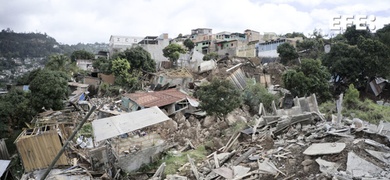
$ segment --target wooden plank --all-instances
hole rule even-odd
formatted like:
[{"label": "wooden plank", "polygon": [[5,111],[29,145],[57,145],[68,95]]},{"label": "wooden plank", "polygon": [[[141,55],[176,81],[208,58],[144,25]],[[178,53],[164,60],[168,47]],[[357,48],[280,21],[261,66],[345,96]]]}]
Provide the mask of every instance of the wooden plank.
[{"label": "wooden plank", "polygon": [[[61,146],[60,139],[56,130],[53,129],[34,136],[30,136],[25,138],[20,138],[16,143],[17,148],[21,157],[22,161],[24,167],[26,172],[44,168],[47,168],[50,163],[54,158],[59,150],[63,147]],[[67,159],[65,155],[62,155],[56,165],[68,165]]]}]

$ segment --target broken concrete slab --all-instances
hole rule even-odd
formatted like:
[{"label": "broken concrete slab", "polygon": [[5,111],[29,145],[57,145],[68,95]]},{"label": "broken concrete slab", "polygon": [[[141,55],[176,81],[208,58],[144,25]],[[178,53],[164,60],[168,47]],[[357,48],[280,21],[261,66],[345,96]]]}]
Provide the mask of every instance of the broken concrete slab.
[{"label": "broken concrete slab", "polygon": [[258,165],[259,169],[258,172],[260,173],[276,175],[279,173],[283,174],[285,176],[287,175],[281,171],[280,170],[276,168],[275,164],[270,161],[268,159],[264,160],[261,164],[258,159]]},{"label": "broken concrete slab", "polygon": [[275,167],[274,169],[268,162],[267,164],[268,160],[265,160],[265,161],[261,163],[258,161],[259,174],[260,173],[269,174],[276,175],[278,172]]},{"label": "broken concrete slab", "polygon": [[308,147],[303,153],[303,154],[308,155],[317,155],[332,154],[336,154],[341,152],[346,146],[346,144],[344,143],[315,143]]},{"label": "broken concrete slab", "polygon": [[315,160],[319,166],[319,170],[323,173],[328,176],[333,176],[336,172],[337,174],[337,170],[340,166],[340,164],[332,162],[327,161],[320,158],[318,158]]},{"label": "broken concrete slab", "polygon": [[389,165],[390,165],[390,153],[388,153],[376,151],[365,149],[365,151],[369,153],[369,154],[373,156],[379,160]]},{"label": "broken concrete slab", "polygon": [[233,170],[230,170],[232,169],[225,167],[221,167],[223,168],[213,169],[213,172],[227,179],[232,179],[234,177],[233,174]]},{"label": "broken concrete slab", "polygon": [[250,168],[242,166],[234,166],[232,167],[233,171],[233,175],[234,177],[238,177],[242,176],[246,174],[250,171]]},{"label": "broken concrete slab", "polygon": [[383,169],[377,166],[370,162],[366,161],[366,160],[361,158],[353,152],[349,152],[348,154],[347,165],[347,172],[349,172],[354,177],[359,178],[363,177],[372,176],[376,177],[380,174]]},{"label": "broken concrete slab", "polygon": [[220,161],[230,155],[230,153],[220,153],[216,155],[218,156],[217,157],[219,161]]},{"label": "broken concrete slab", "polygon": [[386,150],[390,150],[390,148],[383,144],[382,144],[370,139],[365,139],[364,141],[365,143],[376,147],[385,149]]},{"label": "broken concrete slab", "polygon": [[167,175],[166,179],[169,180],[187,180],[188,178],[184,176],[181,176],[176,174],[174,175]]}]

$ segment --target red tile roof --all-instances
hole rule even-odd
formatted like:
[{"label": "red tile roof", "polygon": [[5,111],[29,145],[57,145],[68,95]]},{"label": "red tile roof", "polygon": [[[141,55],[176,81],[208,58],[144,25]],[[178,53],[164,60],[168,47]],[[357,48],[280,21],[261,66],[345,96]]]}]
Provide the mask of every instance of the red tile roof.
[{"label": "red tile roof", "polygon": [[156,106],[161,107],[167,105],[172,104],[178,101],[185,99],[188,95],[176,89],[167,89],[169,90],[151,92],[133,93],[123,95],[134,101],[139,105],[145,107],[149,107]]}]

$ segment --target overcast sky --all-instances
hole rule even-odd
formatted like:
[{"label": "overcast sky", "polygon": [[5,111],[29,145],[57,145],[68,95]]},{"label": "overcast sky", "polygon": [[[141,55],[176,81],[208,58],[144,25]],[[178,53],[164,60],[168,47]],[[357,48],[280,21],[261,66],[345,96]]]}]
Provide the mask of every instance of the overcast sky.
[{"label": "overcast sky", "polygon": [[374,23],[377,29],[390,22],[390,0],[345,0],[341,1],[333,0],[99,0],[0,0],[0,29],[10,28],[16,32],[36,32],[47,33],[61,43],[71,44],[82,43],[108,42],[111,35],[142,36],[151,36],[169,33],[169,37],[176,37],[179,33],[190,34],[192,28],[212,28],[214,34],[222,31],[237,32],[243,32],[246,28],[262,32],[273,32],[280,34],[291,32],[302,32],[306,35],[316,28],[321,29],[325,33],[329,33],[330,19],[337,15],[371,15],[377,17]]}]

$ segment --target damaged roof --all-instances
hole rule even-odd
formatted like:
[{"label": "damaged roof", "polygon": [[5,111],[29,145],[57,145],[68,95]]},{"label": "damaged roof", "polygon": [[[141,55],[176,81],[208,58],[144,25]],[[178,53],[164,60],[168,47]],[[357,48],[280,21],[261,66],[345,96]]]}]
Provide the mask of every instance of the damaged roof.
[{"label": "damaged roof", "polygon": [[176,89],[169,89],[167,90],[150,92],[146,92],[136,93],[125,94],[124,96],[136,102],[139,106],[146,107],[150,107],[155,106],[160,107],[174,103],[182,100],[186,98],[188,95]]},{"label": "damaged roof", "polygon": [[121,135],[122,134],[126,133],[159,123],[169,120],[170,118],[161,111],[158,107],[155,106],[153,107],[120,115],[106,118],[99,119],[92,121],[92,125],[94,136],[96,141],[100,141]]}]

